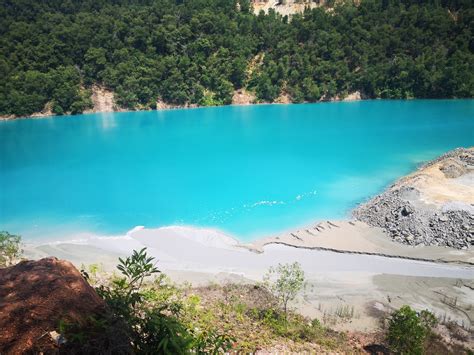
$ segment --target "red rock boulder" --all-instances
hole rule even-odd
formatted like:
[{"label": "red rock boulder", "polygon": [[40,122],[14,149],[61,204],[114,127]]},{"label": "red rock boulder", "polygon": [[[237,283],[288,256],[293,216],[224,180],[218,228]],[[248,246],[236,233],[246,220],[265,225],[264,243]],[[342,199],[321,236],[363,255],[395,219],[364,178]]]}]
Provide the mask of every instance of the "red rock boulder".
[{"label": "red rock boulder", "polygon": [[[0,269],[0,354],[17,354],[53,350],[55,345],[51,340],[50,332],[57,330],[61,321],[77,324],[83,324],[90,316],[97,317],[106,312],[106,306],[104,302],[86,281],[81,274],[70,262],[53,258],[46,258],[38,261],[24,261],[12,267]],[[48,344],[44,350],[46,339],[50,339]]]}]

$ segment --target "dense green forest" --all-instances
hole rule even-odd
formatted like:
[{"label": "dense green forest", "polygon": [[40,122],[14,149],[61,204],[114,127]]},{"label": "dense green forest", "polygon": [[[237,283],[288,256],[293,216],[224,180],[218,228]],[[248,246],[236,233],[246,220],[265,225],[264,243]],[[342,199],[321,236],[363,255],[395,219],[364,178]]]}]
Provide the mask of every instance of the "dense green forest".
[{"label": "dense green forest", "polygon": [[54,113],[81,112],[91,105],[90,90],[92,84],[100,84],[114,91],[117,104],[126,108],[154,108],[158,99],[171,104],[196,104],[203,105],[230,104],[234,89],[246,88],[255,93],[258,101],[272,102],[282,93],[288,94],[294,102],[316,101],[359,91],[370,98],[457,98],[474,96],[474,8],[472,0],[362,0],[358,6],[348,1],[333,6],[308,10],[289,19],[272,11],[255,15],[248,0],[1,0],[0,17],[0,114],[26,115],[42,110],[49,102]]}]

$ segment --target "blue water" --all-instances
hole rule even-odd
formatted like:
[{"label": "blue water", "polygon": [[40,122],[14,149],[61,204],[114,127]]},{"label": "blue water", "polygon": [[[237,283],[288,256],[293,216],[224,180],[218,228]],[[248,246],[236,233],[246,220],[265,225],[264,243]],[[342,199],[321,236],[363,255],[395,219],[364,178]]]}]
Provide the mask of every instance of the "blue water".
[{"label": "blue water", "polygon": [[245,240],[303,225],[312,221],[347,217],[354,206],[380,191],[399,177],[415,169],[418,164],[456,147],[474,145],[474,100],[369,101],[365,102],[206,108],[182,110],[96,114],[0,122],[0,229],[21,234],[27,239],[63,236],[72,232],[85,231],[103,234],[121,234],[137,225],[156,227],[168,225],[192,225],[218,228]]}]

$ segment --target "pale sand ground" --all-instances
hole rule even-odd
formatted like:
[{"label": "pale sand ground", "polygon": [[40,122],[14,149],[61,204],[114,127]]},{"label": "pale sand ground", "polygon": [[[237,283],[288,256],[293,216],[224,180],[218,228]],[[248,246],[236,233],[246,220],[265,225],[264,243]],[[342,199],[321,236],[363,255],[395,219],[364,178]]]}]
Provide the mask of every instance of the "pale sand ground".
[{"label": "pale sand ground", "polygon": [[283,233],[275,236],[258,240],[249,246],[257,250],[261,250],[264,245],[279,243],[308,248],[324,248],[350,252],[383,254],[393,256],[399,256],[409,258],[415,258],[454,262],[469,263],[474,264],[474,249],[460,250],[435,246],[420,246],[414,247],[394,242],[386,237],[382,229],[369,226],[363,222],[355,221],[326,221],[301,228],[297,230]]},{"label": "pale sand ground", "polygon": [[[157,258],[159,268],[177,282],[190,282],[195,285],[217,282],[259,282],[271,265],[298,261],[302,266],[310,284],[303,298],[296,306],[303,314],[321,319],[339,329],[373,330],[379,326],[378,316],[381,310],[389,310],[402,304],[410,304],[419,308],[428,308],[440,315],[445,315],[461,323],[470,324],[474,316],[471,312],[474,298],[474,289],[461,285],[474,283],[474,267],[460,264],[431,263],[395,258],[367,255],[338,253],[324,250],[314,250],[260,242],[256,242],[251,246],[243,246],[234,239],[218,231],[185,227],[167,227],[153,230],[147,229],[135,229],[124,236],[114,237],[81,236],[74,241],[25,247],[26,257],[37,258],[51,255],[70,260],[77,265],[95,263],[100,263],[105,270],[113,270],[118,257],[130,254],[131,250],[147,247],[149,253]],[[390,251],[396,255],[396,251],[389,249],[396,246],[399,253],[417,257],[438,256],[445,259],[472,260],[472,251],[455,251],[443,248],[415,248],[398,245],[383,239],[383,234],[359,223],[352,225],[347,222],[330,222],[340,227],[328,227],[316,237],[308,234],[302,244],[369,252]],[[334,315],[344,307],[354,315],[346,320]],[[459,300],[460,311],[444,303],[455,298]]]},{"label": "pale sand ground", "polygon": [[[398,180],[394,186],[409,186],[414,188],[420,192],[419,199],[425,203],[433,205],[439,208],[446,204],[450,204],[454,203],[467,205],[465,207],[473,211],[474,199],[474,170],[470,167],[464,167],[465,171],[461,176],[454,178],[450,178],[445,175],[441,168],[447,165],[452,164],[456,166],[460,166],[459,160],[451,158],[446,158],[441,161],[435,163],[424,167]],[[474,153],[474,146],[466,149]]]}]

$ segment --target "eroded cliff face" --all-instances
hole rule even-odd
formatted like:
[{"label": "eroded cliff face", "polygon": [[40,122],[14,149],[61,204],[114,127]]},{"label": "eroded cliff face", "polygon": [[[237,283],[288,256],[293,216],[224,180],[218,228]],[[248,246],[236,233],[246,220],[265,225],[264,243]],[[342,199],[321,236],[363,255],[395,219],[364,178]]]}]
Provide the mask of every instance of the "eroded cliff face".
[{"label": "eroded cliff face", "polygon": [[296,13],[300,13],[304,11],[306,7],[313,8],[318,7],[326,5],[327,0],[252,0],[253,7],[255,15],[262,11],[263,11],[267,14],[269,10],[272,9],[284,16],[288,15],[289,16]]},{"label": "eroded cliff face", "polygon": [[232,102],[233,105],[249,105],[255,103],[256,99],[256,98],[255,94],[245,89],[238,89],[240,90],[235,90],[233,95]]},{"label": "eroded cliff face", "polygon": [[110,90],[102,86],[98,85],[93,85],[91,88],[92,93],[91,98],[93,105],[92,109],[85,111],[88,112],[112,112],[118,110],[115,102],[114,93]]},{"label": "eroded cliff face", "polygon": [[[330,12],[332,9],[332,7],[343,2],[348,0],[251,0],[253,7],[254,13],[257,14],[261,11],[268,13],[269,9],[274,9],[278,13],[284,16],[290,16],[294,14],[301,13],[307,8],[326,7]],[[352,3],[358,6],[362,0],[352,0]]]}]

